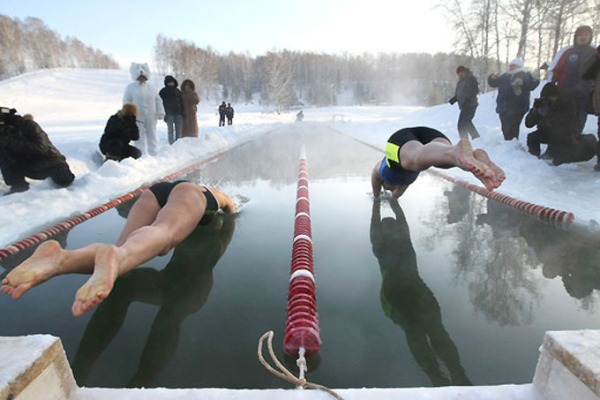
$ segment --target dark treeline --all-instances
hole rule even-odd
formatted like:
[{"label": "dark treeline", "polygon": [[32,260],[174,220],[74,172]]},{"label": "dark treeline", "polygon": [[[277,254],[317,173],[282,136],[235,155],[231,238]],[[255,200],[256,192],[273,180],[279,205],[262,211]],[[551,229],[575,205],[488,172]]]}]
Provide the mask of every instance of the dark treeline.
[{"label": "dark treeline", "polygon": [[205,49],[198,48],[191,42],[158,36],[155,48],[155,59],[160,73],[169,73],[198,80],[204,99],[219,102],[224,99],[234,102],[249,101],[258,97],[263,104],[283,108],[293,107],[301,102],[308,105],[365,104],[416,104],[428,106],[445,102],[452,95],[456,81],[455,69],[459,65],[469,66],[479,80],[482,93],[488,90],[486,80],[489,74],[505,70],[508,62],[515,57],[522,58],[535,75],[539,76],[541,66],[550,62],[559,48],[572,43],[574,30],[580,23],[590,25],[597,32],[600,25],[600,0],[438,0],[438,6],[444,10],[448,20],[454,27],[455,45],[448,53],[388,54],[334,55],[289,51],[270,52],[254,58],[247,54],[219,55],[209,47]]},{"label": "dark treeline", "polygon": [[[435,105],[445,102],[452,96],[457,79],[455,72],[458,65],[468,66],[479,80],[481,92],[487,91],[486,77],[491,73],[504,71],[511,58],[521,57],[536,76],[540,75],[540,67],[550,61],[559,48],[572,43],[574,29],[581,24],[590,25],[597,34],[600,27],[600,0],[439,0],[438,4],[444,11],[454,28],[455,44],[447,53],[433,53],[329,54],[284,50],[253,57],[247,53],[219,54],[210,47],[200,48],[190,41],[157,35],[154,51],[155,72],[159,75],[171,74],[181,81],[186,78],[193,79],[204,101],[250,102],[257,100],[264,105],[278,110],[298,107],[302,105],[393,104]],[[110,57],[72,38],[62,39],[39,19],[30,17],[22,21],[0,15],[0,80],[36,69],[60,67],[101,68],[119,68],[118,64]]]},{"label": "dark treeline", "polygon": [[453,54],[439,53],[434,55],[425,53],[389,54],[335,55],[283,50],[255,57],[245,54],[230,53],[222,56],[209,47],[205,49],[199,48],[189,41],[167,38],[159,34],[155,48],[155,61],[159,74],[171,74],[180,79],[189,78],[195,81],[204,99],[218,102],[224,99],[233,102],[249,102],[258,98],[263,105],[275,106],[278,110],[296,107],[302,104],[315,106],[349,104],[416,104],[429,105],[443,103],[452,95],[456,81],[456,67],[461,64],[469,63],[472,58]]},{"label": "dark treeline", "polygon": [[37,18],[28,17],[23,21],[0,15],[0,79],[6,79],[27,72],[40,69],[63,67],[96,68],[113,69],[119,68],[118,63],[109,56],[84,44],[77,39],[68,37],[64,40],[55,32],[46,26],[43,21]]}]

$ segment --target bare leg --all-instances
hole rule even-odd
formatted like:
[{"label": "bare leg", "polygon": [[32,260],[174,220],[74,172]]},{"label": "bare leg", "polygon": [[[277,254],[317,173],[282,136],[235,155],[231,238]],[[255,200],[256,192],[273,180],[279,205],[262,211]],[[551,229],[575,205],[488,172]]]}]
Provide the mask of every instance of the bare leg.
[{"label": "bare leg", "polygon": [[473,151],[471,143],[466,139],[461,139],[453,148],[456,153],[456,166],[464,170],[472,173],[475,177],[481,181],[488,190],[492,190],[500,186],[502,180],[496,177],[496,173],[490,166],[476,158]]},{"label": "bare leg", "polygon": [[474,157],[472,146],[468,139],[462,139],[454,146],[447,140],[442,138],[438,138],[424,145],[417,141],[410,141],[404,144],[400,150],[400,158],[402,167],[410,171],[423,171],[432,166],[443,167],[451,167],[455,166],[471,173],[483,183],[488,190],[492,190],[500,185],[501,179],[499,182],[495,172],[491,166]]},{"label": "bare leg", "polygon": [[499,166],[492,162],[487,153],[482,149],[474,149],[473,152],[473,157],[477,160],[485,164],[494,172],[496,181],[497,187],[504,181],[506,177],[505,173]]},{"label": "bare leg", "polygon": [[79,316],[85,313],[105,299],[112,289],[116,278],[158,255],[165,254],[173,247],[185,239],[196,227],[204,212],[206,205],[206,200],[199,187],[188,183],[182,183],[175,187],[171,193],[168,202],[158,213],[154,222],[149,226],[142,226],[134,230],[125,238],[120,246],[104,245],[99,248],[96,253],[94,273],[90,278],[77,292],[72,309],[74,315]]},{"label": "bare leg", "polygon": [[18,299],[26,292],[33,287],[55,276],[68,273],[90,273],[93,267],[95,253],[98,245],[92,244],[80,249],[70,251],[62,249],[57,241],[50,240],[41,244],[30,257],[14,269],[3,279],[0,291],[11,296],[14,299]]},{"label": "bare leg", "polygon": [[114,283],[118,276],[118,255],[119,249],[115,246],[106,244],[101,246],[96,253],[94,271],[92,275],[84,285],[77,291],[72,308],[73,315],[80,316],[98,304],[107,297],[113,287]]}]

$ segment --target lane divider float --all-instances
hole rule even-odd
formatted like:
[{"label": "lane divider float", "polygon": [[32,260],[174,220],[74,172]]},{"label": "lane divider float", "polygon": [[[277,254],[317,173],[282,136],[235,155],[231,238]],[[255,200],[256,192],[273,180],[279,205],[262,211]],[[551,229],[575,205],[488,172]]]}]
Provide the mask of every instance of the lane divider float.
[{"label": "lane divider float", "polygon": [[[556,209],[522,200],[494,191],[490,191],[481,186],[476,185],[451,176],[435,168],[429,168],[427,172],[447,180],[455,184],[462,186],[483,196],[509,206],[540,221],[566,231],[571,231],[588,236],[590,235],[598,237],[599,227],[593,224],[588,225],[576,220],[575,215],[571,212]],[[356,141],[383,153],[382,149],[372,144],[353,137]]]},{"label": "lane divider float", "polygon": [[75,226],[108,210],[133,199],[138,196],[145,190],[153,184],[164,181],[168,181],[185,174],[219,157],[231,149],[227,149],[199,162],[193,164],[185,168],[142,187],[92,209],[79,215],[68,219],[64,221],[32,235],[22,240],[16,242],[4,248],[0,249],[0,260],[7,258],[29,247],[40,243],[60,233],[71,229]]}]

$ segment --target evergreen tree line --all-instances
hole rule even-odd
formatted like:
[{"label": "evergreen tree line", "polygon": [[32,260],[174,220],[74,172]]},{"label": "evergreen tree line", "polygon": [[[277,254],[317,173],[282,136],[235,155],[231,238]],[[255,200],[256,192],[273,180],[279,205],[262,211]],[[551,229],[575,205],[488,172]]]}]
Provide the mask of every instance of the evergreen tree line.
[{"label": "evergreen tree line", "polygon": [[[550,61],[559,48],[572,43],[574,29],[581,24],[591,25],[597,35],[600,28],[600,0],[439,0],[438,7],[443,8],[454,28],[456,40],[452,49],[438,54],[419,53],[339,54],[335,55],[310,52],[281,50],[254,57],[247,53],[219,54],[210,47],[200,48],[190,41],[157,35],[154,51],[155,70],[159,74],[172,74],[181,80],[187,78],[194,80],[204,99],[210,101],[250,102],[257,98],[266,106],[274,106],[279,110],[303,105],[370,104],[405,104],[432,105],[444,102],[452,95],[456,82],[455,68],[460,64],[470,67],[479,80],[482,92],[487,90],[486,78],[490,73],[503,71],[514,56],[523,58],[527,67],[539,76],[541,66]],[[39,19],[30,17],[23,21],[0,15],[0,80],[36,69],[63,67],[98,68],[120,68],[115,60],[73,38],[62,39]]]},{"label": "evergreen tree line", "polygon": [[308,105],[324,106],[344,103],[361,104],[437,104],[451,98],[456,81],[455,67],[469,62],[469,57],[454,54],[440,53],[434,55],[426,53],[386,54],[336,55],[284,50],[253,57],[248,54],[231,53],[224,55],[219,54],[210,47],[203,49],[186,40],[168,38],[159,34],[154,50],[154,60],[158,75],[171,74],[180,80],[188,78],[194,80],[204,100],[219,102],[223,100],[233,102],[250,102],[258,98],[262,105],[273,106],[278,110]]},{"label": "evergreen tree line", "polygon": [[6,79],[30,71],[41,69],[64,67],[115,69],[119,68],[118,63],[109,56],[84,44],[77,39],[69,37],[63,40],[58,34],[46,26],[43,21],[37,18],[28,17],[24,20],[14,19],[4,15],[0,15],[0,79]]},{"label": "evergreen tree line", "polygon": [[509,61],[516,57],[522,58],[535,75],[540,76],[541,68],[549,63],[560,48],[572,43],[574,31],[578,25],[585,24],[600,30],[600,0],[440,0],[437,6],[444,9],[456,33],[455,47],[446,53],[388,54],[334,55],[282,50],[253,58],[248,54],[230,53],[222,56],[210,48],[199,48],[189,41],[158,36],[155,47],[155,61],[160,73],[168,73],[195,80],[207,100],[251,101],[257,94],[264,105],[275,105],[277,109],[294,107],[300,104],[323,105],[338,105],[343,98],[357,104],[386,104],[395,103],[432,105],[444,102],[452,95],[456,81],[455,69],[459,65],[469,66],[478,78],[482,92],[487,91],[487,75],[504,71]]}]

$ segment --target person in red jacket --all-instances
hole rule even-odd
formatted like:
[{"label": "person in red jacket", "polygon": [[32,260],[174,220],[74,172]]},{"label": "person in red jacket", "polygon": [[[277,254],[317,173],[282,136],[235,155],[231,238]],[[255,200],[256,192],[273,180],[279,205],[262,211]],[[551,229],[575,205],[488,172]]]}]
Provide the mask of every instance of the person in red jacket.
[{"label": "person in red jacket", "polygon": [[567,46],[558,51],[548,70],[549,75],[549,79],[557,85],[562,95],[567,98],[571,98],[575,101],[578,113],[579,133],[583,131],[587,119],[587,115],[590,108],[590,96],[593,84],[593,80],[582,78],[582,65],[589,59],[594,57],[595,49],[591,44],[593,33],[592,28],[586,25],[582,25],[577,28],[574,35],[573,45]]}]

